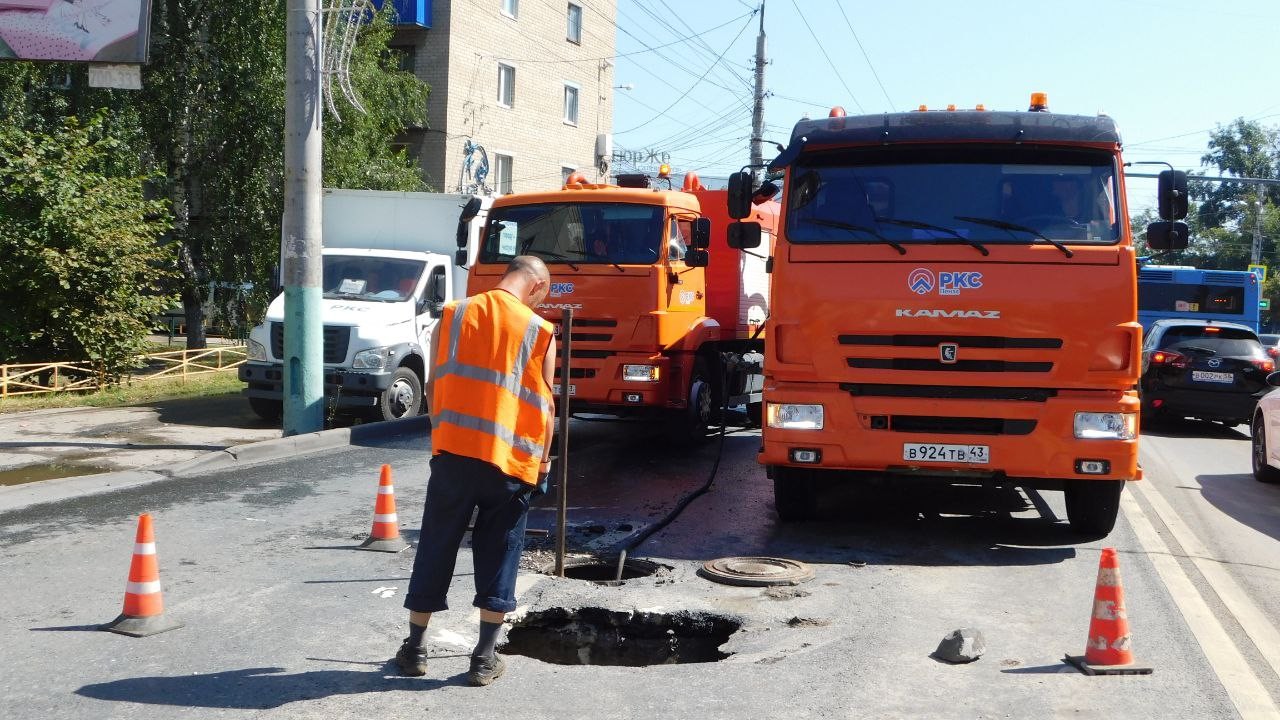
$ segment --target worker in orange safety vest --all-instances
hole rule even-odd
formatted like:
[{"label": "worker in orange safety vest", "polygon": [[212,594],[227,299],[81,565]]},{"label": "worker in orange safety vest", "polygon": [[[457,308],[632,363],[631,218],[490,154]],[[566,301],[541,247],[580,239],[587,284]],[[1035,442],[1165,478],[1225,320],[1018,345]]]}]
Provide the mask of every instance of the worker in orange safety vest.
[{"label": "worker in orange safety vest", "polygon": [[506,665],[496,653],[496,641],[506,613],[515,609],[515,584],[530,500],[545,488],[554,424],[552,385],[556,352],[552,325],[531,310],[547,296],[551,276],[541,260],[531,256],[516,256],[495,289],[446,305],[429,346],[432,369],[426,391],[431,415],[433,454],[418,548],[404,605],[410,612],[410,631],[395,658],[403,674],[418,676],[426,674],[426,651],[421,642],[432,613],[447,609],[446,598],[461,540],[475,509],[479,509],[472,532],[475,594],[473,604],[480,609],[479,641],[473,651],[467,679],[472,685],[488,685],[502,674]]}]

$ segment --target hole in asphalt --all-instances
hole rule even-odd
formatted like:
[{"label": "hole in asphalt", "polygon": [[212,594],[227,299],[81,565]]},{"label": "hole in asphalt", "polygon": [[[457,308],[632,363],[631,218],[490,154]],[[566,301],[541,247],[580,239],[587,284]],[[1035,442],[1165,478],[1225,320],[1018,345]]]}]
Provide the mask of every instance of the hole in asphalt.
[{"label": "hole in asphalt", "polygon": [[718,648],[742,627],[738,620],[710,613],[657,613],[612,611],[601,608],[585,608],[574,610],[554,608],[546,611],[531,612],[515,622],[509,631],[502,651],[507,654],[520,655],[559,665],[598,665],[640,667],[652,665],[714,662],[730,656]]},{"label": "hole in asphalt", "polygon": [[[566,578],[588,581],[604,585],[615,585],[619,582],[617,561],[583,560],[566,562],[564,572]],[[637,559],[627,559],[622,568],[621,581],[651,576],[656,574],[665,567],[655,562]],[[554,575],[554,564],[543,571]]]}]

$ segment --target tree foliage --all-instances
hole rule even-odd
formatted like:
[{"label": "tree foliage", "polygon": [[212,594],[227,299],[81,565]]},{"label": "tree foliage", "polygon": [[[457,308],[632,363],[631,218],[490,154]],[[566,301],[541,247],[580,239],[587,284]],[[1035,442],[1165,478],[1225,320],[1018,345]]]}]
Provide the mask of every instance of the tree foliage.
[{"label": "tree foliage", "polygon": [[167,227],[163,202],[142,198],[142,178],[116,173],[117,155],[128,148],[104,131],[104,119],[97,117],[84,124],[70,117],[59,127],[36,132],[13,126],[0,127],[0,258],[0,308],[0,362],[43,361],[58,358],[87,358],[97,361],[105,375],[122,373],[145,344],[151,318],[169,302],[159,290],[172,266],[171,251],[157,242]]}]

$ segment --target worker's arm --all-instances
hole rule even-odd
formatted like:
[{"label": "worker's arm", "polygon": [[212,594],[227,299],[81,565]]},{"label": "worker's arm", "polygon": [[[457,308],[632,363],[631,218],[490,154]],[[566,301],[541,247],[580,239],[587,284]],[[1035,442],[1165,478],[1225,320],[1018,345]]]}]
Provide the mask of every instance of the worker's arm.
[{"label": "worker's arm", "polygon": [[[540,474],[549,472],[549,458],[552,450],[551,445],[554,434],[556,420],[555,413],[548,415],[546,423],[544,449]],[[543,373],[548,387],[554,387],[554,376],[557,358],[557,350],[556,339],[552,337],[543,365]]]},{"label": "worker's arm", "polygon": [[433,329],[428,342],[426,364],[428,377],[423,390],[423,405],[427,409],[432,429],[436,424],[436,409],[433,403],[433,390],[437,375],[436,361],[438,345],[438,339],[440,335],[441,325],[438,320],[436,325]]}]

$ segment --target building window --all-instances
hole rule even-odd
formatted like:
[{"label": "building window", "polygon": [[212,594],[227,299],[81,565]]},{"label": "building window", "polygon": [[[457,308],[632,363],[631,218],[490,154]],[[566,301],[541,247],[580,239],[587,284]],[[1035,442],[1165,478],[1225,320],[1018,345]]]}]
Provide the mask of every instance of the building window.
[{"label": "building window", "polygon": [[502,12],[510,17],[515,18],[518,16],[518,0],[502,0]]},{"label": "building window", "polygon": [[567,7],[567,40],[576,44],[581,44],[582,36],[582,16],[583,10],[581,6],[570,2]]},{"label": "building window", "polygon": [[573,125],[578,125],[578,105],[579,91],[578,87],[569,84],[565,84],[564,97],[564,122]]},{"label": "building window", "polygon": [[507,107],[514,107],[515,77],[515,67],[508,65],[499,62],[498,67],[498,87],[497,100],[498,104]]},{"label": "building window", "polygon": [[567,184],[569,176],[575,172],[577,168],[568,166],[561,166],[562,185]]},{"label": "building window", "polygon": [[495,181],[497,192],[501,194],[508,194],[512,193],[513,163],[513,158],[508,155],[495,153]]}]

